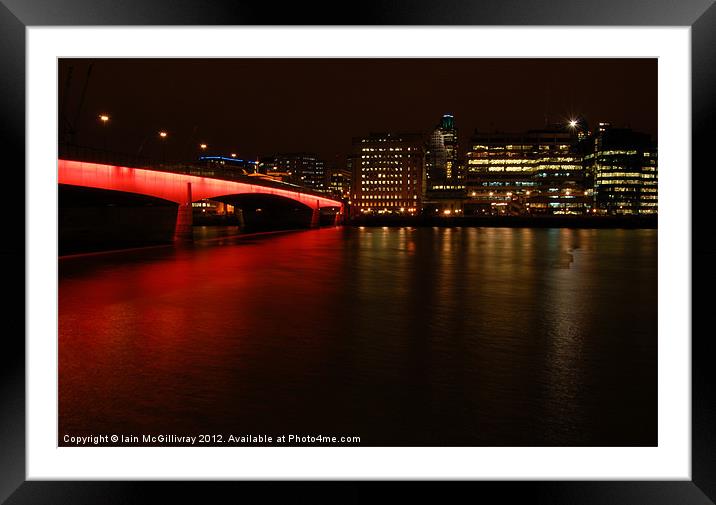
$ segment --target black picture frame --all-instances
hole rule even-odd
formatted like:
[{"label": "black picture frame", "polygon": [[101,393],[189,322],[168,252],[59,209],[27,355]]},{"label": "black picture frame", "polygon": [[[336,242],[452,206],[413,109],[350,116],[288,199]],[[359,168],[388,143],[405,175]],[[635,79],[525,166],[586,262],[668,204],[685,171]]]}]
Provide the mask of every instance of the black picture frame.
[{"label": "black picture frame", "polygon": [[5,208],[24,208],[25,180],[25,30],[27,26],[68,25],[434,25],[503,25],[678,26],[691,27],[692,117],[692,255],[692,481],[584,481],[466,482],[446,484],[367,482],[96,482],[26,481],[25,430],[25,320],[19,316],[25,313],[25,223],[14,214],[5,224],[5,235],[0,247],[8,301],[2,304],[3,318],[0,396],[0,501],[10,504],[73,503],[130,503],[158,501],[205,502],[214,492],[228,492],[233,501],[248,495],[314,501],[319,492],[334,502],[372,501],[390,491],[443,502],[450,493],[469,493],[476,498],[495,496],[501,501],[560,504],[706,504],[716,502],[716,396],[708,385],[715,383],[716,368],[710,363],[716,352],[712,331],[698,330],[710,303],[710,289],[716,276],[711,265],[716,256],[716,246],[710,245],[711,189],[714,179],[710,144],[715,135],[716,69],[716,7],[711,0],[511,0],[493,1],[425,0],[348,3],[332,2],[297,2],[279,6],[269,2],[183,0],[0,0],[1,104],[0,140],[5,166],[3,181]]}]

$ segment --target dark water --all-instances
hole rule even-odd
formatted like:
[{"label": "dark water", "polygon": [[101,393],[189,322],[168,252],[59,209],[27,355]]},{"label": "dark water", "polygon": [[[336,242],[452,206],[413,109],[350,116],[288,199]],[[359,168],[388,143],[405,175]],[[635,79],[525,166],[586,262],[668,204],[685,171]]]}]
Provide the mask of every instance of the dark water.
[{"label": "dark water", "polygon": [[169,247],[60,261],[59,304],[59,435],[118,433],[131,434],[279,434],[361,436],[361,445],[657,445],[657,230],[592,230],[469,228],[331,228],[312,231],[213,240],[178,249]]}]

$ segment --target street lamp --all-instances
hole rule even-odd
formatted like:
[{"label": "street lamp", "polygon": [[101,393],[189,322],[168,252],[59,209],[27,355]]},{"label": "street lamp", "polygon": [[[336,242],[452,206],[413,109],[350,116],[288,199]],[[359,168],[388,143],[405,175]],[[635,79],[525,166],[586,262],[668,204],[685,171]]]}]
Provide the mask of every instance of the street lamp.
[{"label": "street lamp", "polygon": [[104,150],[106,154],[107,148],[107,130],[106,128],[108,123],[111,117],[107,114],[99,114],[98,118],[103,126],[103,130]]},{"label": "street lamp", "polygon": [[168,137],[168,133],[163,130],[158,132],[160,139],[162,139],[161,146],[162,144],[162,164],[166,163],[165,149],[166,143],[166,138]]},{"label": "street lamp", "polygon": [[201,143],[199,147],[200,147],[201,150],[205,151],[207,148],[208,147],[207,144],[203,143]]}]

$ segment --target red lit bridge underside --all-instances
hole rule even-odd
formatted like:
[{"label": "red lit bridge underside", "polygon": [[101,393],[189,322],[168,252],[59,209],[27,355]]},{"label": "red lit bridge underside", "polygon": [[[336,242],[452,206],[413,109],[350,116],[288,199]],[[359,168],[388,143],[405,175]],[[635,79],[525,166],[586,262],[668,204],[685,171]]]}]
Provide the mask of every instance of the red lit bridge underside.
[{"label": "red lit bridge underside", "polygon": [[339,201],[298,191],[254,184],[143,169],[67,160],[58,160],[58,183],[62,184],[127,192],[157,197],[183,205],[196,201],[238,194],[262,194],[279,196],[295,200],[309,207],[315,211],[323,207],[342,207]]}]

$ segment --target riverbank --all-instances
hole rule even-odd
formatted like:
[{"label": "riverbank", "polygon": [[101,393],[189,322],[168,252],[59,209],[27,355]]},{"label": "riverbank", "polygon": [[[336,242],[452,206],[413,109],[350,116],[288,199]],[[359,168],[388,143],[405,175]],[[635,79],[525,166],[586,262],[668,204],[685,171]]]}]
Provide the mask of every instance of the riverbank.
[{"label": "riverbank", "polygon": [[618,228],[633,229],[657,229],[658,216],[471,216],[449,217],[423,216],[357,216],[345,224],[352,226],[405,226],[422,227],[427,226],[450,227],[505,227],[514,228],[518,227],[535,228],[587,228],[610,229]]}]

